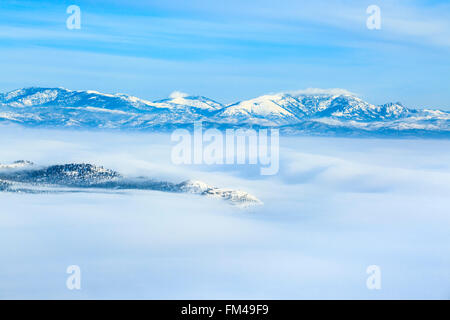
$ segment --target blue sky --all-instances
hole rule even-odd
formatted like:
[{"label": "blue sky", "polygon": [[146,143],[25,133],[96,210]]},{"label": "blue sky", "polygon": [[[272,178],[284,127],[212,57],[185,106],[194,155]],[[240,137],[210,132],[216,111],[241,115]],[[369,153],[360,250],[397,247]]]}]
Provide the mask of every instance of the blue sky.
[{"label": "blue sky", "polygon": [[[312,88],[344,88],[375,104],[398,100],[411,107],[432,107],[450,109],[450,5],[447,1],[312,1],[274,0],[244,1],[192,0],[138,1],[134,0],[58,1],[21,1],[1,0],[0,8],[0,92],[27,86],[61,86],[73,89],[89,89],[112,93],[123,92],[152,100],[166,97],[174,90],[207,96],[224,103],[250,98],[267,93]],[[376,3],[381,9],[381,30],[369,30],[366,26],[366,7]],[[81,30],[66,29],[67,8],[71,3],[81,7]]]}]

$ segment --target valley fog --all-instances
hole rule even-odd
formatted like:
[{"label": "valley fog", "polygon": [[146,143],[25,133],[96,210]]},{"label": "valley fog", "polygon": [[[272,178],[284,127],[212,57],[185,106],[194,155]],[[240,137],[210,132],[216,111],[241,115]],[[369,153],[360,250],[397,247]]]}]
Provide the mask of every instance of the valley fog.
[{"label": "valley fog", "polygon": [[[61,194],[27,194],[0,192],[0,298],[135,299],[298,299],[304,298],[371,299],[450,299],[450,211],[450,140],[346,139],[342,138],[280,137],[279,172],[272,176],[262,176],[258,167],[249,165],[216,166],[200,165],[176,165],[171,162],[171,151],[174,144],[166,134],[37,130],[1,125],[0,164],[26,159],[40,165],[87,163],[103,166],[129,176],[143,176],[177,183],[188,179],[199,180],[215,186],[246,191],[258,197],[265,205],[243,208],[234,207],[224,201],[186,194],[171,194],[155,191],[88,192]],[[67,269],[72,264],[81,268],[81,291],[66,289]],[[366,268],[376,264],[381,270],[381,290],[368,290]]]}]

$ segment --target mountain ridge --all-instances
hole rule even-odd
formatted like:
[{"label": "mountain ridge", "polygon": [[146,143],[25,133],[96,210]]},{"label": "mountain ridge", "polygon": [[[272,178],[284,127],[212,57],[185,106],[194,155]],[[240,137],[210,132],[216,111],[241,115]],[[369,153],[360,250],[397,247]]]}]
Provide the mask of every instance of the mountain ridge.
[{"label": "mountain ridge", "polygon": [[157,191],[175,193],[186,193],[224,200],[234,205],[244,207],[263,204],[258,198],[244,191],[212,186],[200,181],[188,180],[177,183],[156,180],[144,177],[125,177],[116,171],[87,163],[74,163],[45,166],[37,166],[31,161],[20,160],[9,164],[0,164],[0,192],[25,193],[49,193],[72,192],[91,192],[91,190],[106,191],[130,190]]},{"label": "mountain ridge", "polygon": [[30,127],[150,130],[155,131],[174,128],[191,124],[196,121],[202,121],[213,127],[274,127],[283,129],[282,132],[290,134],[309,134],[330,135],[342,128],[355,134],[359,132],[377,135],[392,131],[412,134],[416,133],[425,134],[429,132],[450,135],[450,112],[440,110],[407,108],[399,102],[391,102],[381,105],[373,105],[346,91],[330,91],[280,93],[263,95],[255,98],[225,105],[204,96],[191,96],[180,93],[175,93],[166,99],[150,101],[122,93],[110,94],[89,90],[85,91],[54,88],[28,87],[0,94],[0,123],[14,123]]}]

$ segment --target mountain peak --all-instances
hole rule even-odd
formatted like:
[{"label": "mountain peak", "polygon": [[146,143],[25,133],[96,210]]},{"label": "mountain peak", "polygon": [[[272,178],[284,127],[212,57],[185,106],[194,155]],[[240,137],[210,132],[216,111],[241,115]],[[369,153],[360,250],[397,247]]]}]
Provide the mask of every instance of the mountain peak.
[{"label": "mountain peak", "polygon": [[212,111],[222,109],[224,105],[204,96],[172,95],[169,98],[156,101],[154,103],[160,107],[172,108],[189,107],[206,110]]},{"label": "mountain peak", "polygon": [[382,106],[389,107],[393,106],[397,106],[404,107],[404,105],[400,102],[389,102],[381,105]]}]

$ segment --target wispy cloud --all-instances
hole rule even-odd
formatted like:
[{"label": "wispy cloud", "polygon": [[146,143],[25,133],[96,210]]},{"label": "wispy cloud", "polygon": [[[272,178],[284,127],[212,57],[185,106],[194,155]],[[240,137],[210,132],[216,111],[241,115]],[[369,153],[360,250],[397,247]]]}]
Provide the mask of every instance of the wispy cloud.
[{"label": "wispy cloud", "polygon": [[307,89],[292,91],[288,92],[288,93],[296,95],[307,94],[321,94],[340,95],[357,95],[345,89],[337,88],[326,89],[316,88],[307,88]]},{"label": "wispy cloud", "polygon": [[189,96],[189,94],[183,92],[177,91],[175,91],[171,93],[169,97],[173,99],[182,98]]},{"label": "wispy cloud", "polygon": [[[70,79],[71,65],[77,65],[76,73],[90,74],[95,70],[98,80],[91,83],[112,83],[112,77],[126,79],[124,86],[142,88],[144,81],[162,93],[156,96],[143,93],[144,89],[132,90],[113,87],[91,89],[106,91],[127,91],[150,99],[166,96],[176,88],[192,92],[199,92],[226,101],[236,97],[244,99],[270,92],[287,91],[310,87],[337,87],[361,94],[364,98],[378,104],[397,99],[411,106],[429,105],[446,109],[450,100],[448,77],[449,68],[450,10],[445,1],[435,1],[431,4],[420,1],[380,1],[382,24],[381,30],[370,31],[366,27],[368,1],[332,1],[318,2],[290,0],[272,1],[229,1],[225,4],[215,1],[95,1],[77,1],[82,11],[82,29],[75,31],[65,29],[66,9],[64,3],[46,0],[38,5],[34,2],[7,1],[1,3],[0,18],[0,56],[4,62],[12,52],[22,57],[21,51],[33,52],[20,60],[12,59],[7,64],[18,74],[30,74],[21,81],[38,85],[43,82],[66,86],[75,82],[75,88],[83,87],[90,82],[87,78]],[[57,65],[45,55],[67,55],[67,62]],[[0,78],[0,84],[8,90],[16,86],[9,77]],[[127,71],[118,62],[128,60],[131,66]],[[136,68],[131,59],[142,62],[141,68]],[[59,74],[46,71],[60,68]],[[148,70],[147,76],[140,70]]]}]

